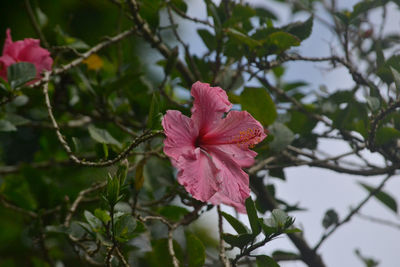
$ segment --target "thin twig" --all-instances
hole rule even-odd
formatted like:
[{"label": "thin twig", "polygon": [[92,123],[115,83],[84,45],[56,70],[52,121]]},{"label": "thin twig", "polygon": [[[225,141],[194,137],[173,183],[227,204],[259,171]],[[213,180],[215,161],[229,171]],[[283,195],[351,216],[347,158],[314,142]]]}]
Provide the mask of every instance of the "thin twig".
[{"label": "thin twig", "polygon": [[[156,131],[148,133],[145,133],[133,140],[134,141],[119,154],[113,159],[105,161],[94,162],[82,160],[77,157],[72,151],[72,150],[65,139],[61,133],[60,128],[54,116],[52,109],[48,92],[48,82],[46,82],[43,87],[43,93],[44,93],[47,110],[52,124],[56,132],[57,137],[59,141],[71,160],[77,164],[80,165],[92,167],[103,167],[112,165],[126,157],[130,152],[130,151],[136,147],[140,144],[154,137],[163,133],[162,131]],[[47,80],[51,72],[45,72],[45,77]]]},{"label": "thin twig", "polygon": [[26,9],[30,20],[33,27],[39,37],[40,40],[42,44],[46,49],[47,47],[48,49],[49,45],[42,31],[41,30],[39,25],[36,19],[31,6],[30,1],[31,0],[25,0],[24,3]]},{"label": "thin twig", "polygon": [[16,206],[10,202],[1,194],[0,195],[0,201],[1,203],[4,207],[17,212],[35,219],[39,217],[38,216],[35,212],[26,210],[17,206]]},{"label": "thin twig", "polygon": [[79,192],[78,196],[73,203],[69,210],[67,214],[64,222],[64,226],[68,227],[70,224],[72,217],[76,211],[79,205],[87,194],[91,193],[98,190],[102,188],[106,185],[106,182],[101,182],[103,183],[96,184],[86,189]]},{"label": "thin twig", "polygon": [[175,254],[173,246],[173,228],[169,228],[168,231],[168,250],[170,255],[172,259],[173,266],[175,267],[179,267],[179,262]]},{"label": "thin twig", "polygon": [[[160,38],[153,33],[148,24],[141,16],[139,13],[139,6],[136,0],[126,0],[130,7],[134,22],[138,29],[142,34],[144,39],[145,39],[154,47],[166,58],[170,58],[171,50],[164,44]],[[182,75],[188,86],[191,86],[195,82],[195,78],[193,76],[191,72],[181,60],[177,59],[177,69]]]},{"label": "thin twig", "polygon": [[114,43],[122,40],[129,36],[135,32],[136,32],[136,28],[134,27],[121,33],[115,36],[107,38],[106,40],[99,43],[90,49],[86,52],[82,54],[82,56],[77,58],[69,63],[57,68],[52,70],[48,76],[45,74],[43,78],[33,84],[32,84],[27,87],[37,87],[49,82],[50,77],[51,75],[55,75],[63,73],[68,70],[79,65],[80,64],[86,59],[93,54],[96,53],[102,49]]},{"label": "thin twig", "polygon": [[373,117],[371,123],[371,127],[369,131],[369,136],[367,144],[369,149],[373,152],[377,150],[375,142],[376,133],[378,128],[379,123],[387,116],[398,108],[400,107],[400,100],[397,100],[389,105],[386,109],[380,111],[377,115]]},{"label": "thin twig", "polygon": [[115,250],[119,258],[122,263],[122,264],[124,267],[128,267],[130,266],[124,256],[121,252],[119,248],[117,247],[116,246]]},{"label": "thin twig", "polygon": [[229,261],[226,255],[225,251],[225,247],[223,237],[223,221],[221,209],[219,205],[217,205],[218,219],[219,240],[219,255],[220,259],[223,264],[224,267],[229,267],[231,266]]}]

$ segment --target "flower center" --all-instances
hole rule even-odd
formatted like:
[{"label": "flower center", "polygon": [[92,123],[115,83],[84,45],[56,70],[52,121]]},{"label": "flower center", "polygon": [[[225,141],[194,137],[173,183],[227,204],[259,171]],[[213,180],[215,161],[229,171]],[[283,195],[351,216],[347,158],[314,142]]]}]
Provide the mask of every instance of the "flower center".
[{"label": "flower center", "polygon": [[237,135],[232,138],[232,142],[243,148],[252,148],[258,143],[262,140],[261,135],[261,131],[257,128],[249,128],[247,129],[239,132],[239,135]]}]

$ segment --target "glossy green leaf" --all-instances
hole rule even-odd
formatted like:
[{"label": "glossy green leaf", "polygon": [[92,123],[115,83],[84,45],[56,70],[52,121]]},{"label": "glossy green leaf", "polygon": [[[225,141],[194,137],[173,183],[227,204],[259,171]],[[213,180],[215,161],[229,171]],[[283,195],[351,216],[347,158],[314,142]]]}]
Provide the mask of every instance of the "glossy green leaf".
[{"label": "glossy green leaf", "polygon": [[274,219],[275,223],[276,226],[280,228],[284,226],[288,218],[288,215],[282,210],[278,209],[274,209],[271,213],[271,217]]},{"label": "glossy green leaf", "polygon": [[280,54],[285,51],[294,46],[299,46],[300,44],[300,39],[296,36],[292,34],[285,32],[284,32],[278,31],[280,32],[275,32],[265,37],[264,41],[264,45],[267,49],[267,53],[270,54]]},{"label": "glossy green leaf", "polygon": [[[152,266],[174,267],[171,256],[170,255],[168,245],[168,240],[165,238],[154,241],[152,241],[152,245],[153,251],[150,255],[151,259],[154,263],[154,265]],[[182,250],[179,244],[174,240],[173,241],[173,245],[174,251],[179,262],[183,263],[183,255]]]},{"label": "glossy green leaf", "polygon": [[242,248],[243,248],[255,239],[255,238],[254,234],[243,234],[237,235],[227,234],[223,234],[223,238],[225,242],[235,247]]},{"label": "glossy green leaf", "polygon": [[239,31],[232,28],[227,28],[229,29],[226,29],[227,34],[232,37],[244,44],[248,45],[250,48],[254,48],[258,46],[261,46],[261,42],[258,41]]},{"label": "glossy green leaf", "polygon": [[[316,126],[318,121],[314,119],[311,118],[302,112],[295,110],[293,110],[289,113],[291,118],[287,125],[290,129],[292,132],[297,133],[303,135],[309,135],[315,127]],[[311,113],[315,112],[315,108],[309,106],[305,108]]]},{"label": "glossy green leaf", "polygon": [[331,209],[330,209],[326,211],[324,216],[322,222],[323,227],[326,229],[333,225],[335,225],[339,222],[339,218],[338,215],[335,210]]},{"label": "glossy green leaf", "polygon": [[115,139],[107,130],[98,128],[92,125],[91,124],[88,128],[89,133],[92,138],[93,139],[98,142],[101,143],[106,144],[115,145],[119,148],[123,147],[122,146],[122,144]]},{"label": "glossy green leaf", "polygon": [[[385,192],[381,190],[380,190],[373,196],[377,199],[383,204],[390,209],[396,213],[397,213],[398,209],[397,203],[395,199],[392,196]],[[377,189],[364,183],[359,182],[359,184],[369,192],[371,193],[372,192],[376,190]]]},{"label": "glossy green leaf", "polygon": [[369,0],[365,1],[361,1],[357,3],[353,6],[353,10],[350,17],[352,19],[354,19],[360,15],[367,12],[372,9],[382,6],[388,2],[388,0],[376,1],[372,1]]},{"label": "glossy green leaf", "polygon": [[188,259],[188,267],[202,267],[204,264],[206,255],[205,252],[205,248],[202,242],[194,235],[190,233],[189,232],[186,236],[186,243]]},{"label": "glossy green leaf", "polygon": [[17,131],[17,130],[16,126],[9,121],[8,120],[0,119],[0,132],[6,132]]},{"label": "glossy green leaf", "polygon": [[284,149],[289,145],[291,144],[295,137],[293,133],[288,127],[281,123],[277,122],[273,123],[269,128],[270,133],[272,134],[274,138],[269,145],[270,145],[271,149],[275,151],[280,151]]},{"label": "glossy green leaf", "polygon": [[160,96],[158,92],[154,92],[152,98],[151,102],[150,107],[147,124],[147,128],[150,129],[160,129],[161,127],[161,117],[159,108],[160,106]]},{"label": "glossy green leaf", "polygon": [[86,210],[85,209],[84,214],[86,220],[89,224],[91,228],[94,232],[99,232],[103,225],[100,219],[93,215],[90,211]]},{"label": "glossy green leaf", "polygon": [[395,71],[400,72],[400,55],[393,55],[385,61],[383,65],[378,68],[377,74],[382,80],[388,84],[391,84],[393,81],[394,83],[394,78],[393,74],[392,69],[397,70]]},{"label": "glossy green leaf", "polygon": [[282,28],[285,31],[296,36],[301,40],[305,40],[306,39],[311,35],[313,26],[313,17],[311,17],[306,20],[307,21],[301,22],[295,22],[288,25]]},{"label": "glossy green leaf", "polygon": [[210,51],[212,51],[216,49],[217,45],[216,40],[214,35],[206,29],[198,29],[197,31],[199,35],[203,41],[204,43]]},{"label": "glossy green leaf", "polygon": [[260,88],[246,87],[243,91],[240,96],[241,105],[243,110],[247,110],[254,118],[261,122],[264,126],[270,125],[274,122],[277,116],[275,105],[272,99],[268,93],[265,88]]},{"label": "glossy green leaf", "polygon": [[279,267],[280,265],[272,258],[268,256],[264,255],[259,255],[256,257],[257,267]]},{"label": "glossy green leaf", "polygon": [[36,17],[39,25],[40,27],[41,28],[45,27],[48,23],[48,18],[44,12],[38,7],[36,7],[35,10]]},{"label": "glossy green leaf", "polygon": [[390,67],[391,71],[393,75],[394,80],[396,87],[397,91],[400,91],[400,74],[397,70],[392,67]]},{"label": "glossy green leaf", "polygon": [[7,78],[9,83],[12,89],[13,88],[14,89],[32,80],[36,77],[37,71],[36,73],[36,68],[34,64],[26,62],[20,62],[12,65],[7,68]]},{"label": "glossy green leaf", "polygon": [[135,233],[136,223],[136,221],[131,214],[125,214],[115,219],[115,228],[114,226],[115,232],[115,236],[117,240],[121,242],[125,242],[129,240],[134,237]]},{"label": "glossy green leaf", "polygon": [[159,209],[159,213],[163,216],[173,221],[177,221],[181,220],[184,216],[188,214],[189,212],[186,208],[178,206],[168,205],[166,206],[164,206]]},{"label": "glossy green leaf", "polygon": [[249,198],[246,199],[245,204],[248,217],[252,232],[254,235],[258,235],[261,231],[261,227],[259,221],[256,208],[254,203],[250,196]]},{"label": "glossy green leaf", "polygon": [[254,8],[256,12],[256,14],[261,20],[272,19],[277,19],[277,16],[270,10],[263,6],[258,6]]},{"label": "glossy green leaf", "polygon": [[222,216],[226,219],[235,230],[238,234],[243,234],[248,233],[248,231],[245,225],[244,225],[237,219],[229,214],[222,212]]},{"label": "glossy green leaf", "polygon": [[376,145],[382,145],[387,144],[394,141],[395,140],[400,138],[400,131],[394,128],[390,127],[380,127],[377,131],[375,141]]},{"label": "glossy green leaf", "polygon": [[101,220],[105,225],[111,220],[111,218],[108,212],[104,210],[100,209],[96,209],[94,212],[94,216]]},{"label": "glossy green leaf", "polygon": [[187,9],[187,5],[185,1],[183,0],[171,0],[170,2],[181,11],[184,13],[186,13]]}]

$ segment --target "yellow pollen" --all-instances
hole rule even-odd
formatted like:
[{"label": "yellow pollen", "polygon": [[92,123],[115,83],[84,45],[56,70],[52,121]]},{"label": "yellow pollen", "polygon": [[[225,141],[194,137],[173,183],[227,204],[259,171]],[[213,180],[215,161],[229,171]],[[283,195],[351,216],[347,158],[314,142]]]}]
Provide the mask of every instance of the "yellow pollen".
[{"label": "yellow pollen", "polygon": [[247,147],[252,148],[258,143],[261,141],[261,131],[257,128],[248,128],[248,129],[240,131],[239,130],[239,135],[235,136],[232,138],[232,142],[235,143],[240,147],[247,148]]}]

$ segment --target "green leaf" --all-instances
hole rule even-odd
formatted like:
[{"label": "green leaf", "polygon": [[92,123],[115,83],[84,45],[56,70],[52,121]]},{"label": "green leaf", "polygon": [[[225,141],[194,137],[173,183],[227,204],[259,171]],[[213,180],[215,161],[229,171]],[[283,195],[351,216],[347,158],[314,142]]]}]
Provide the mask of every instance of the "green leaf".
[{"label": "green leaf", "polygon": [[275,223],[276,226],[280,228],[284,227],[289,216],[282,210],[278,209],[274,209],[271,214],[273,219],[274,219]]},{"label": "green leaf", "polygon": [[397,70],[390,66],[391,71],[393,75],[394,80],[396,87],[397,91],[400,91],[400,74]]},{"label": "green leaf", "polygon": [[289,145],[291,144],[295,137],[293,133],[288,127],[281,123],[277,122],[274,122],[269,128],[270,133],[272,134],[274,138],[269,145],[270,145],[271,149],[278,152],[284,149]]},{"label": "green leaf", "polygon": [[[168,245],[168,241],[165,237],[165,239],[161,239],[153,241],[152,240],[152,245],[153,251],[150,255],[151,259],[154,263],[152,266],[174,267],[171,256],[170,255]],[[173,241],[173,248],[177,258],[180,263],[183,259],[183,255],[182,250],[179,244],[174,240]]]},{"label": "green leaf", "polygon": [[257,235],[261,232],[261,228],[258,217],[254,202],[252,201],[251,197],[250,197],[246,199],[245,204],[248,217],[252,231],[253,235]]},{"label": "green leaf", "polygon": [[286,32],[280,31],[269,34],[263,40],[266,53],[267,54],[280,54],[293,46],[299,46],[300,44],[300,39],[296,36]]},{"label": "green leaf", "polygon": [[258,41],[239,31],[232,28],[227,28],[229,29],[226,29],[227,34],[232,37],[244,44],[248,45],[251,48],[256,48],[257,46],[261,46],[262,43]]},{"label": "green leaf", "polygon": [[339,218],[338,215],[335,210],[331,209],[330,209],[326,211],[324,216],[322,222],[323,227],[326,229],[333,225],[335,225],[339,222]]},{"label": "green leaf", "polygon": [[263,6],[259,6],[254,8],[256,12],[256,14],[261,20],[272,19],[277,19],[277,16],[270,10]]},{"label": "green leaf", "polygon": [[369,106],[372,111],[375,111],[379,109],[380,107],[380,103],[379,98],[370,96],[367,96],[366,98],[368,106]]},{"label": "green leaf", "polygon": [[94,216],[101,220],[105,225],[111,220],[111,218],[108,212],[104,210],[99,209],[95,209],[94,214]]},{"label": "green leaf", "polygon": [[115,236],[118,241],[123,242],[129,241],[131,239],[135,236],[136,221],[131,214],[125,214],[121,216],[116,218],[115,225],[114,230],[115,228]]},{"label": "green leaf", "polygon": [[[381,190],[374,195],[374,197],[375,197],[382,203],[390,209],[396,213],[398,209],[397,204],[395,199],[387,193],[386,193]],[[375,188],[368,185],[364,183],[359,182],[359,184],[371,193],[372,192],[376,190]]]},{"label": "green leaf", "polygon": [[281,257],[291,259],[291,258],[294,259],[299,259],[299,255],[295,253],[286,251],[278,250],[277,250],[272,253],[273,258],[274,257]]},{"label": "green leaf", "polygon": [[153,94],[148,117],[147,126],[148,129],[160,129],[161,127],[161,118],[159,110],[160,104],[160,96],[158,92],[154,92]]},{"label": "green leaf", "polygon": [[303,22],[295,22],[285,26],[285,27],[281,28],[285,31],[296,36],[301,40],[305,40],[306,39],[310,36],[312,32],[313,22],[313,18],[312,16]]},{"label": "green leaf", "polygon": [[20,62],[12,65],[7,68],[7,78],[9,83],[12,89],[13,88],[14,89],[32,80],[36,77],[37,71],[36,73],[36,68],[34,64],[26,62]]},{"label": "green leaf", "polygon": [[164,206],[159,209],[159,213],[163,216],[173,221],[178,221],[182,219],[183,217],[189,213],[189,211],[183,207],[170,205],[166,205],[168,206]]},{"label": "green leaf", "polygon": [[119,142],[113,137],[111,135],[107,130],[98,128],[92,125],[91,124],[88,128],[89,133],[92,138],[93,139],[98,142],[101,143],[106,144],[115,145],[119,148],[122,148],[122,144]]},{"label": "green leaf", "polygon": [[142,187],[144,182],[144,166],[146,162],[146,160],[141,160],[136,167],[135,174],[134,183],[134,187],[137,193]]},{"label": "green leaf", "polygon": [[353,20],[359,16],[361,14],[363,14],[367,12],[372,9],[382,6],[388,2],[388,0],[377,1],[365,0],[366,1],[361,1],[356,4],[353,6],[353,10],[350,17]]},{"label": "green leaf", "polygon": [[243,110],[247,110],[254,118],[261,122],[264,126],[270,125],[274,122],[277,116],[275,105],[272,99],[268,93],[264,88],[258,88],[246,87],[241,94],[240,97],[242,108]]},{"label": "green leaf", "polygon": [[385,61],[383,65],[379,67],[377,71],[377,75],[385,82],[389,84],[391,84],[394,80],[392,69],[397,70],[395,71],[400,72],[400,55],[394,55]]},{"label": "green leaf", "polygon": [[94,232],[99,232],[100,230],[103,226],[101,220],[92,214],[90,211],[86,210],[84,212],[84,216],[86,220],[89,224],[91,228]]},{"label": "green leaf", "polygon": [[113,178],[109,173],[108,175],[106,188],[106,192],[104,197],[108,203],[110,207],[114,207],[119,200],[121,199],[120,192],[120,186],[121,188],[120,182],[117,178]]},{"label": "green leaf", "polygon": [[203,41],[204,43],[210,51],[214,51],[216,49],[217,45],[215,37],[212,33],[205,29],[198,29],[197,31],[199,35]]},{"label": "green leaf", "polygon": [[9,121],[2,119],[0,119],[0,132],[4,132],[17,131],[17,130],[16,126]]},{"label": "green leaf", "polygon": [[18,126],[24,125],[30,122],[30,120],[23,117],[19,115],[11,113],[7,113],[4,117],[4,119],[12,123],[13,125]]},{"label": "green leaf", "polygon": [[187,3],[186,5],[185,1],[181,0],[171,0],[170,2],[176,7],[184,13],[186,13],[187,9]]},{"label": "green leaf", "polygon": [[272,218],[268,218],[264,220],[261,219],[261,222],[260,222],[263,232],[265,236],[269,236],[273,234],[278,233],[280,232],[278,228],[276,226],[275,228],[275,223],[273,219]]},{"label": "green leaf", "polygon": [[279,267],[280,265],[272,258],[268,256],[264,255],[259,255],[256,257],[257,267]]},{"label": "green leaf", "polygon": [[[291,118],[289,122],[287,125],[290,129],[292,132],[297,133],[304,136],[306,135],[310,135],[317,124],[318,120],[312,119],[302,112],[295,110],[291,110],[289,114],[290,114]],[[315,112],[315,109],[309,106],[308,105],[307,110],[311,113]]]},{"label": "green leaf", "polygon": [[382,127],[377,130],[376,135],[375,141],[377,145],[384,145],[389,143],[395,140],[396,139],[400,138],[400,131],[394,128],[390,127]]},{"label": "green leaf", "polygon": [[188,267],[200,267],[204,265],[206,255],[205,252],[205,248],[202,242],[194,235],[190,233],[189,232],[186,236],[186,243],[188,259]]},{"label": "green leaf", "polygon": [[223,234],[223,237],[224,241],[231,245],[235,247],[242,248],[243,248],[255,239],[255,235],[253,234],[243,234],[237,235],[227,234]]},{"label": "green leaf", "polygon": [[38,7],[36,7],[35,10],[37,20],[39,25],[41,29],[47,25],[48,21],[48,19],[45,13],[43,13],[43,11]]},{"label": "green leaf", "polygon": [[243,234],[248,233],[248,231],[245,225],[244,225],[237,219],[229,214],[222,212],[222,216],[226,219],[235,230],[238,234]]}]

